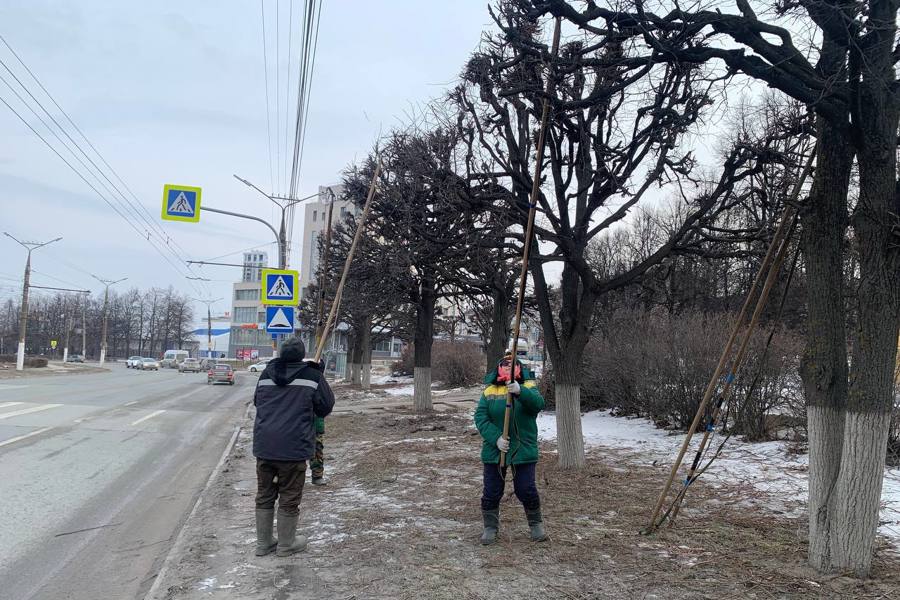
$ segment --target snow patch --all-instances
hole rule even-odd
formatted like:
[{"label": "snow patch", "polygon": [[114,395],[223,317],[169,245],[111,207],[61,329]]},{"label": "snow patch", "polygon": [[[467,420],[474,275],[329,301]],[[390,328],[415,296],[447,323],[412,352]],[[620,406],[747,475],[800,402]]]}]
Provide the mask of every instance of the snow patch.
[{"label": "snow patch", "polygon": [[[808,489],[808,456],[791,453],[787,442],[779,441],[748,443],[733,438],[726,444],[722,453],[702,478],[714,485],[739,484],[750,486],[760,492],[763,505],[775,511],[797,517],[804,516],[807,507]],[[647,418],[613,417],[609,411],[594,411],[582,415],[582,429],[586,447],[606,447],[631,453],[637,464],[650,464],[660,462],[671,464],[685,438],[684,434],[674,434],[659,429]],[[879,533],[888,538],[896,550],[900,551],[900,468],[885,469],[883,486]],[[557,435],[556,418],[554,413],[541,413],[538,418],[538,438],[547,441],[555,440]],[[694,435],[682,471],[687,471],[702,436]],[[705,456],[706,461],[718,447],[723,439],[718,433],[711,438],[711,449]]]},{"label": "snow patch", "polygon": [[414,386],[410,385],[408,386],[384,389],[385,393],[391,396],[412,396],[414,392]]}]

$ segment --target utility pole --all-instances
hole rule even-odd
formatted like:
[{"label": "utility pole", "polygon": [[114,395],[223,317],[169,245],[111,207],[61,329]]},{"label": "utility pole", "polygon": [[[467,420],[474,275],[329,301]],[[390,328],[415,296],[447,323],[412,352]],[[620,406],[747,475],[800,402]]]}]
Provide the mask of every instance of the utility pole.
[{"label": "utility pole", "polygon": [[27,250],[27,256],[25,269],[24,273],[22,299],[19,324],[19,338],[17,350],[16,371],[24,371],[25,346],[28,310],[28,293],[30,285],[31,259],[31,255],[32,251],[63,239],[61,237],[45,242],[24,242],[19,240],[7,232],[3,234],[12,239]]},{"label": "utility pole", "polygon": [[208,350],[207,359],[212,359],[211,353],[212,353],[211,319],[211,305],[225,298],[211,299],[203,299],[195,298],[196,301],[203,303],[207,305],[207,320],[208,324],[207,331],[207,352]]},{"label": "utility pole", "polygon": [[123,281],[127,280],[127,277],[116,280],[104,280],[92,274],[91,276],[105,286],[102,315],[101,343],[99,364],[101,367],[104,365],[107,351],[107,337],[108,315],[108,294],[110,286]]},{"label": "utility pole", "polygon": [[65,335],[63,353],[63,362],[66,363],[67,361],[69,350],[70,332],[71,328],[70,319],[71,314],[67,311],[65,315],[65,329],[66,327]]},{"label": "utility pole", "polygon": [[81,306],[82,328],[82,352],[81,354],[82,360],[86,360],[86,314],[87,294],[85,294],[82,300]]}]

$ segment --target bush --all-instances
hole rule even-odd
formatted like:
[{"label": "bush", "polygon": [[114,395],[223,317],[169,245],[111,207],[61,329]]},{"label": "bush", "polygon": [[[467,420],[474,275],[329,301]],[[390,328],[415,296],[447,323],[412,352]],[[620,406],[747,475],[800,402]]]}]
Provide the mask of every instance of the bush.
[{"label": "bush", "polygon": [[393,363],[391,367],[393,376],[412,376],[414,371],[414,362],[413,345],[409,344],[403,348],[400,360]]},{"label": "bush", "polygon": [[[623,310],[615,312],[591,341],[585,353],[586,359],[583,367],[582,404],[586,409],[608,408],[622,413],[649,417],[659,425],[686,429],[694,417],[733,325],[732,316],[691,312],[674,315],[636,310]],[[787,409],[800,392],[796,385],[800,342],[791,332],[782,330],[775,335],[764,365],[760,368],[760,359],[769,331],[768,327],[760,327],[751,341],[744,366],[732,388],[732,407],[743,407],[729,415],[729,425],[733,431],[750,439],[764,439],[770,435],[767,414],[774,409]],[[750,384],[758,374],[760,378],[751,394]]]},{"label": "bush", "polygon": [[[48,359],[43,357],[31,357],[25,356],[24,365],[27,368],[43,368],[48,366]],[[0,363],[6,363],[15,364],[17,359],[16,355],[12,354],[0,355]]]},{"label": "bush", "polygon": [[479,346],[471,343],[435,341],[432,350],[432,375],[433,379],[452,386],[468,386],[476,384],[482,381],[484,376],[484,356]]}]

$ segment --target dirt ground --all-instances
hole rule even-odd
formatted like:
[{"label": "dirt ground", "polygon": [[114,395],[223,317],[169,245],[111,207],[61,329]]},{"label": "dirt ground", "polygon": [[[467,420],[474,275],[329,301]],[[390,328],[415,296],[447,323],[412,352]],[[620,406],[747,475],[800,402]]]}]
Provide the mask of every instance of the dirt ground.
[{"label": "dirt ground", "polygon": [[[327,420],[326,463],[329,485],[305,487],[300,526],[312,539],[307,551],[291,558],[254,557],[253,497],[255,492],[254,460],[251,454],[252,413],[218,479],[214,482],[185,531],[186,543],[161,582],[159,597],[171,600],[207,598],[248,599],[487,599],[716,598],[900,598],[900,559],[883,548],[879,551],[872,579],[862,581],[842,575],[820,576],[806,566],[805,520],[772,513],[749,501],[750,491],[739,487],[714,489],[697,483],[675,527],[648,537],[640,534],[664,476],[664,465],[636,467],[633,458],[606,447],[590,451],[586,470],[574,474],[557,469],[554,445],[543,445],[538,479],[550,541],[537,544],[530,542],[522,509],[510,490],[501,507],[501,541],[492,547],[480,547],[480,442],[468,409],[454,410],[448,404],[446,412],[420,417],[399,408],[358,413],[346,411]],[[337,388],[344,405],[362,401],[362,395]]]}]

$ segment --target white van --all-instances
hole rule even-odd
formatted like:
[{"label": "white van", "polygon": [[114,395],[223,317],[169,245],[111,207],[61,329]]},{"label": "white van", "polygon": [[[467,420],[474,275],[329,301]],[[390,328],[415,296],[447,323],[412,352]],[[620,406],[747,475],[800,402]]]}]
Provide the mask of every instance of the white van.
[{"label": "white van", "polygon": [[[528,358],[529,353],[528,350],[528,343],[527,339],[523,338],[518,338],[516,348],[517,359],[527,366],[529,365]],[[511,350],[513,341],[511,337],[507,346],[507,351]]]},{"label": "white van", "polygon": [[164,368],[177,368],[185,359],[189,357],[189,352],[185,350],[167,350],[164,355],[160,365]]}]

